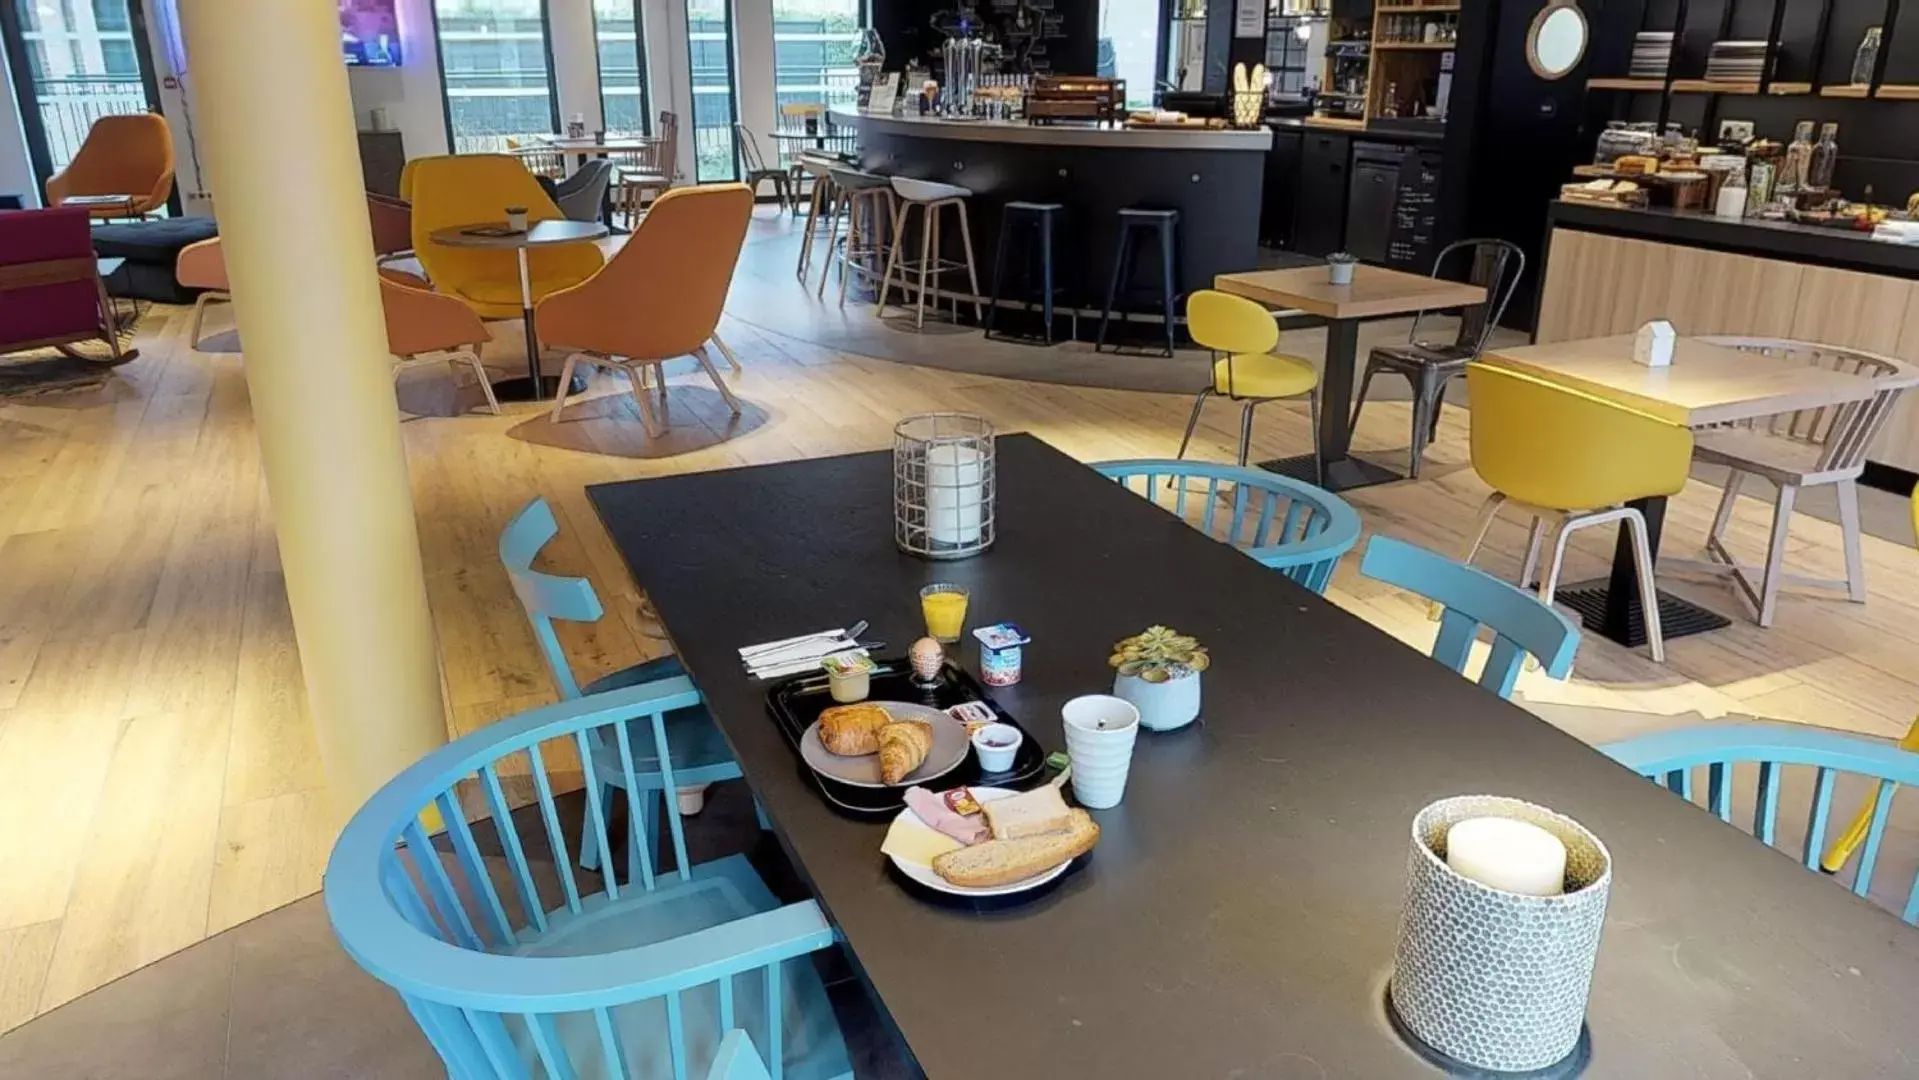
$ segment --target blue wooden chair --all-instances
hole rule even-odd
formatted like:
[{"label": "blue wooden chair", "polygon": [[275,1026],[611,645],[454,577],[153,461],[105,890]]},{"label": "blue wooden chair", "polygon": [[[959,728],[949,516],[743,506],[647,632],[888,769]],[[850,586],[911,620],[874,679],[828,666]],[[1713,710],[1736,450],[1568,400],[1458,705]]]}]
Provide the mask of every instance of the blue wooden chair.
[{"label": "blue wooden chair", "polygon": [[1570,621],[1529,592],[1425,548],[1379,534],[1369,540],[1360,572],[1436,602],[1442,607],[1441,626],[1431,657],[1462,675],[1481,625],[1494,631],[1493,646],[1477,681],[1480,685],[1508,699],[1528,653],[1537,659],[1552,678],[1564,678],[1570,673],[1580,634]]},{"label": "blue wooden chair", "polygon": [[[439,749],[393,778],[353,816],[335,845],[323,880],[328,919],[344,949],[363,969],[397,991],[454,1078],[605,1077],[685,1080],[709,1074],[735,1028],[752,1033],[777,1079],[836,1080],[852,1076],[844,1040],[809,954],[834,947],[835,933],[814,900],[781,906],[741,854],[691,866],[678,810],[668,801],[668,824],[678,861],[675,874],[659,874],[644,849],[634,851],[623,881],[616,874],[598,785],[585,786],[588,828],[579,846],[596,849],[608,873],[582,881],[560,825],[542,745],[568,740],[586,757],[591,735],[616,748],[631,813],[639,814],[638,731],[656,746],[668,742],[668,716],[698,705],[701,697],[683,677],[552,704],[511,717]],[[537,797],[515,817],[502,785],[529,776]],[[483,805],[492,821],[469,825],[463,804]],[[669,787],[677,780],[671,756],[656,759]]]},{"label": "blue wooden chair", "polygon": [[[1814,770],[1806,830],[1798,857],[1808,869],[1818,869],[1836,781],[1841,773],[1865,777],[1874,792],[1870,818],[1851,890],[1862,897],[1870,890],[1898,786],[1919,784],[1919,755],[1896,747],[1827,730],[1782,723],[1751,723],[1701,726],[1662,732],[1601,746],[1602,751],[1625,766],[1664,785],[1690,802],[1695,794],[1693,769],[1704,767],[1706,782],[1706,809],[1728,823],[1733,820],[1734,766],[1757,765],[1751,834],[1770,847],[1776,843],[1780,796],[1786,766],[1811,766]],[[1909,888],[1901,916],[1907,924],[1919,923],[1919,879]]]},{"label": "blue wooden chair", "polygon": [[1182,460],[1144,459],[1095,463],[1091,467],[1223,543],[1238,547],[1251,557],[1317,593],[1324,593],[1342,557],[1356,545],[1360,535],[1359,517],[1345,501],[1323,489],[1264,470]]},{"label": "blue wooden chair", "polygon": [[[531,569],[533,560],[558,531],[556,520],[544,499],[535,498],[509,522],[499,538],[499,555],[562,698],[569,700],[686,675],[677,656],[660,657],[610,674],[581,687],[575,679],[554,630],[553,620],[597,622],[605,613],[591,584],[587,579],[552,575]],[[671,755],[677,765],[678,786],[695,787],[742,776],[723,738],[703,706],[695,705],[668,715],[666,731]],[[632,775],[640,781],[639,815],[632,818],[634,835],[651,841],[657,832],[653,806],[663,799],[670,801],[670,788],[653,758],[642,757]],[[628,778],[612,746],[590,732],[587,759],[600,786],[600,805],[612,807],[612,789],[623,787]],[[597,867],[597,851],[583,851],[583,868]]]}]

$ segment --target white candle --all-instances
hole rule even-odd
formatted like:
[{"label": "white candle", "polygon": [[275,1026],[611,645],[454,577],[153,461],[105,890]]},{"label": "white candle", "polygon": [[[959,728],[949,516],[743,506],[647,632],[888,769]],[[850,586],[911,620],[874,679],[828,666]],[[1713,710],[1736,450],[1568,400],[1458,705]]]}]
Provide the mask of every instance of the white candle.
[{"label": "white candle", "polygon": [[1551,896],[1563,894],[1566,857],[1565,845],[1547,830],[1525,821],[1501,817],[1481,817],[1462,821],[1452,826],[1446,836],[1447,863],[1455,872],[1490,887],[1524,895]]},{"label": "white candle", "polygon": [[984,479],[984,453],[969,447],[949,444],[932,446],[927,452],[927,507],[929,535],[932,541],[940,545],[961,546],[978,543],[983,527]]}]

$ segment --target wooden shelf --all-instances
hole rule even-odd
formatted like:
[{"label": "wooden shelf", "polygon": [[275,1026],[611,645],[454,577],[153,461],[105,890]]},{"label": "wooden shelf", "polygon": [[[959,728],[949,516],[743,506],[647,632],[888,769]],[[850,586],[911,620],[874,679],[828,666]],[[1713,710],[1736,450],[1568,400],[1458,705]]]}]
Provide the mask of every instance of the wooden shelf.
[{"label": "wooden shelf", "polygon": [[1787,96],[1808,95],[1812,93],[1813,87],[1810,82],[1774,82],[1769,88],[1768,93],[1777,96]]},{"label": "wooden shelf", "polygon": [[1671,87],[1672,93],[1711,93],[1741,95],[1756,95],[1759,91],[1759,82],[1739,82],[1699,79],[1682,79],[1672,81]]},{"label": "wooden shelf", "polygon": [[1875,94],[1877,98],[1887,100],[1910,101],[1919,100],[1919,85],[1899,84],[1887,84],[1879,87]]},{"label": "wooden shelf", "polygon": [[1870,93],[1870,87],[1866,84],[1848,84],[1844,85],[1822,87],[1819,91],[1819,96],[1831,98],[1846,98],[1863,99],[1868,97]]},{"label": "wooden shelf", "polygon": [[1430,51],[1451,51],[1457,49],[1457,42],[1396,42],[1376,41],[1373,46],[1375,51],[1387,50],[1396,51],[1411,51],[1415,50]]},{"label": "wooden shelf", "polygon": [[1608,90],[1649,91],[1657,92],[1662,91],[1666,88],[1665,80],[1656,78],[1592,78],[1587,81],[1587,89]]},{"label": "wooden shelf", "polygon": [[1425,5],[1413,4],[1404,5],[1376,6],[1373,10],[1377,13],[1400,14],[1435,13],[1456,13],[1461,11],[1461,6],[1457,4]]},{"label": "wooden shelf", "polygon": [[1311,128],[1321,128],[1339,130],[1364,130],[1367,122],[1361,118],[1349,118],[1323,117],[1313,116],[1303,121],[1304,125]]}]

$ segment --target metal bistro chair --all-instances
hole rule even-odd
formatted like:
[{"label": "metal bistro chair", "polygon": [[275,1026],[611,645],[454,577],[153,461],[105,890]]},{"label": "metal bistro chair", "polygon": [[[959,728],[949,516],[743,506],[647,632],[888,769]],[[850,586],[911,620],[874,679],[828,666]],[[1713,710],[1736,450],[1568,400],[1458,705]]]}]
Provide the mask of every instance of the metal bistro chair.
[{"label": "metal bistro chair", "polygon": [[[1691,802],[1695,797],[1694,769],[1705,769],[1705,809],[1729,824],[1733,821],[1735,787],[1742,787],[1747,775],[1756,774],[1750,833],[1768,847],[1779,843],[1778,816],[1784,790],[1797,787],[1788,778],[1788,767],[1809,767],[1813,770],[1806,827],[1797,858],[1809,869],[1818,869],[1835,789],[1842,775],[1864,778],[1872,796],[1870,817],[1865,828],[1858,867],[1849,886],[1855,896],[1868,896],[1898,787],[1919,783],[1919,755],[1888,745],[1832,731],[1786,723],[1753,723],[1703,726],[1660,732],[1599,747],[1610,757]],[[1907,924],[1919,923],[1919,880],[1914,880],[1899,915]]]},{"label": "metal bistro chair", "polygon": [[1443,605],[1440,629],[1431,657],[1462,676],[1481,624],[1494,630],[1494,642],[1477,682],[1505,699],[1510,697],[1527,654],[1537,658],[1550,677],[1564,679],[1571,671],[1580,633],[1563,615],[1531,594],[1478,570],[1416,545],[1378,534],[1369,541],[1360,569],[1362,574],[1391,584]]},{"label": "metal bistro chair", "polygon": [[[539,708],[501,721],[431,753],[384,785],[349,821],[334,848],[323,877],[325,909],[340,944],[359,966],[397,992],[453,1077],[586,1077],[626,1080],[703,1077],[719,1066],[737,1071],[738,1041],[725,1038],[737,1029],[751,1033],[781,1076],[851,1080],[846,1044],[810,955],[834,948],[837,935],[814,900],[781,905],[742,853],[692,865],[679,815],[668,809],[678,872],[659,873],[642,848],[629,849],[625,876],[613,872],[614,851],[601,821],[602,791],[587,785],[589,827],[579,846],[596,851],[604,875],[580,875],[559,819],[544,747],[567,740],[586,753],[592,737],[616,749],[635,814],[640,780],[634,760],[646,737],[665,742],[667,716],[699,706],[701,697],[688,680],[677,678]],[[505,785],[529,778],[533,804],[512,814]],[[478,829],[468,824],[468,804],[491,815]],[[669,782],[675,779],[669,758],[660,757]]]},{"label": "metal bistro chair", "polygon": [[[553,575],[532,569],[533,560],[558,531],[558,524],[544,499],[534,498],[508,523],[499,540],[499,556],[563,701],[590,698],[603,693],[685,677],[686,671],[676,656],[664,656],[605,675],[582,688],[576,680],[554,630],[554,620],[597,622],[605,612],[588,579]],[[590,763],[598,783],[588,807],[610,814],[614,789],[627,790],[632,809],[630,833],[649,852],[657,831],[653,803],[669,789],[693,789],[743,775],[704,706],[697,704],[667,713],[660,722],[672,764],[659,754],[647,755],[644,739],[626,748],[627,737],[609,744],[598,731],[588,731],[582,761]],[[581,852],[583,868],[597,868],[599,851],[588,847]],[[588,827],[605,827],[605,817],[589,815]],[[681,812],[676,800],[667,800],[674,813]]]},{"label": "metal bistro chair", "polygon": [[1421,340],[1420,325],[1426,313],[1417,313],[1407,344],[1374,347],[1370,353],[1353,408],[1352,427],[1356,429],[1373,376],[1382,371],[1406,377],[1414,393],[1409,475],[1417,480],[1426,446],[1435,437],[1446,384],[1481,353],[1523,277],[1526,256],[1516,244],[1500,239],[1467,239],[1446,246],[1435,261],[1432,277],[1439,278],[1453,255],[1470,252],[1471,261],[1467,282],[1486,288],[1487,302],[1462,309],[1457,333],[1451,343],[1426,342]]},{"label": "metal bistro chair", "polygon": [[1271,401],[1307,396],[1317,479],[1323,482],[1323,459],[1319,452],[1318,370],[1308,359],[1271,353],[1279,341],[1278,323],[1270,312],[1251,300],[1212,290],[1198,290],[1187,301],[1188,332],[1195,342],[1215,353],[1210,385],[1198,392],[1176,457],[1183,459],[1208,398],[1216,394],[1244,404],[1236,464],[1246,467],[1250,456],[1254,410]]},{"label": "metal bistro chair", "polygon": [[[1322,489],[1263,470],[1160,459],[1101,462],[1090,467],[1217,540],[1234,547],[1316,593],[1324,593],[1342,557],[1357,544],[1361,529],[1358,515],[1344,500]],[[1197,496],[1197,503],[1189,514],[1189,494]],[[1204,480],[1204,488],[1194,488],[1188,480]]]},{"label": "metal bistro chair", "polygon": [[[1706,544],[1707,561],[1672,560],[1670,565],[1730,576],[1755,612],[1759,626],[1772,626],[1782,584],[1844,589],[1852,602],[1866,601],[1857,482],[1863,471],[1866,452],[1891,414],[1900,394],[1919,382],[1919,364],[1845,347],[1789,340],[1736,337],[1706,337],[1707,343],[1766,355],[1803,358],[1809,364],[1871,378],[1876,392],[1866,401],[1813,409],[1701,430],[1696,434],[1695,459],[1731,469]],[[1840,511],[1846,572],[1844,581],[1811,578],[1784,572],[1790,518],[1799,489],[1832,484]],[[1772,484],[1776,491],[1770,541],[1763,568],[1739,562],[1723,541],[1742,485],[1749,474]]]},{"label": "metal bistro chair", "polygon": [[767,167],[755,138],[743,123],[734,123],[733,128],[743,171],[742,182],[758,197],[761,182],[772,182],[781,212],[797,208],[797,199],[791,187],[792,179],[786,168]]}]

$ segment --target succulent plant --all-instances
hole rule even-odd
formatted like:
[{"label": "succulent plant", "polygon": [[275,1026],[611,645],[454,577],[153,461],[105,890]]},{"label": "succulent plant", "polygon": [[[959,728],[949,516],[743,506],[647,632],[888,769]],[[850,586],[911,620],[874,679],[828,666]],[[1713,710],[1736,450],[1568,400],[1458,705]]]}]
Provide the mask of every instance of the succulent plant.
[{"label": "succulent plant", "polygon": [[1211,665],[1208,652],[1195,638],[1181,634],[1165,626],[1156,625],[1139,634],[1116,643],[1108,664],[1121,675],[1134,676],[1151,683],[1160,683],[1205,671]]},{"label": "succulent plant", "polygon": [[1348,252],[1342,251],[1330,254],[1326,257],[1326,261],[1330,264],[1355,264],[1359,261],[1356,256]]}]

